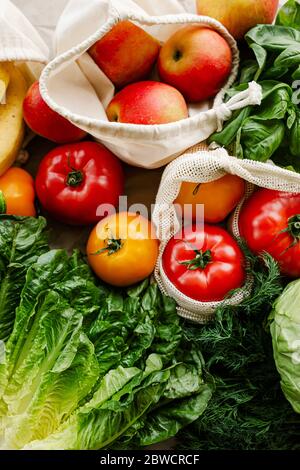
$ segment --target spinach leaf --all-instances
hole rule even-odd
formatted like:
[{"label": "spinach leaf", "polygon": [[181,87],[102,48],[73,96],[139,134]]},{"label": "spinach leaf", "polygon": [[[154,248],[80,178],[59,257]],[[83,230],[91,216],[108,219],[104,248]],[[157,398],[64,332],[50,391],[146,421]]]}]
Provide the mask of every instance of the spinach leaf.
[{"label": "spinach leaf", "polygon": [[287,128],[290,130],[292,127],[297,117],[297,110],[295,106],[292,105],[294,104],[290,104],[287,111],[288,115],[287,122]]},{"label": "spinach leaf", "polygon": [[271,65],[267,68],[266,68],[263,74],[263,79],[266,80],[274,79],[279,80],[280,78],[284,79],[283,78],[288,72],[288,68],[284,66],[276,65]]},{"label": "spinach leaf", "polygon": [[137,432],[136,439],[137,446],[148,446],[168,439],[175,436],[181,430],[198,419],[205,411],[212,396],[213,389],[209,384],[204,384],[198,389],[198,393],[194,396],[175,401],[149,414],[143,427]]},{"label": "spinach leaf", "polygon": [[113,448],[118,449],[132,448],[133,449],[157,443],[175,436],[180,430],[193,422],[203,414],[209,402],[214,390],[214,384],[210,377],[206,377],[203,358],[199,350],[192,341],[188,343],[183,340],[176,355],[177,364],[170,369],[170,376],[163,394],[158,405],[127,430],[118,441],[114,443]]},{"label": "spinach leaf", "polygon": [[166,365],[171,360],[181,339],[181,329],[179,325],[179,319],[177,315],[175,302],[161,294],[156,284],[151,284],[147,281],[137,288],[117,293],[113,291],[107,296],[102,305],[99,314],[89,327],[87,333],[90,339],[94,342],[96,354],[99,358],[100,371],[103,376],[110,368],[120,366],[127,367],[138,366],[143,368],[147,357],[151,353],[162,354]]}]

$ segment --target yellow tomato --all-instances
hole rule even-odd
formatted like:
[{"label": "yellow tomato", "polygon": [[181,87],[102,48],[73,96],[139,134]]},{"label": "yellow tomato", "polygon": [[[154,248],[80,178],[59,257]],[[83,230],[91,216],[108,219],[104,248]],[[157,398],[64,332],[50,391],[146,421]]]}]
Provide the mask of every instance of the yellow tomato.
[{"label": "yellow tomato", "polygon": [[34,181],[30,174],[21,168],[13,167],[6,171],[0,178],[0,212],[11,215],[22,216],[35,216],[36,212],[34,204],[35,196],[34,185]]},{"label": "yellow tomato", "polygon": [[130,286],[148,277],[154,270],[158,255],[159,245],[158,241],[155,236],[154,226],[146,219],[140,215],[124,212],[120,213],[114,214],[105,218],[99,222],[90,235],[87,246],[87,254],[89,263],[97,276],[107,283],[116,286]]},{"label": "yellow tomato", "polygon": [[245,193],[245,181],[237,176],[229,174],[213,182],[200,184],[183,182],[182,184],[180,192],[175,202],[181,206],[182,210],[184,210],[184,205],[192,205],[192,215],[194,221],[198,212],[196,210],[197,205],[204,205],[204,221],[208,223],[218,223],[224,221],[228,215],[232,212],[243,197]]}]

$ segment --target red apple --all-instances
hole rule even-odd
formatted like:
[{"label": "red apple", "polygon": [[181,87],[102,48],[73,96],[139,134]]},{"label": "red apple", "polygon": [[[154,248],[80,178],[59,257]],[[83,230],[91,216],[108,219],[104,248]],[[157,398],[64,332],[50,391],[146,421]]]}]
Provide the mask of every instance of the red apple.
[{"label": "red apple", "polygon": [[229,76],[232,68],[232,53],[230,47],[227,42],[219,33],[208,27],[197,25],[190,25],[179,30],[165,43],[160,52],[158,63],[158,68],[159,74],[162,80],[178,89],[189,102],[197,102],[205,100],[215,96],[225,83]]},{"label": "red apple", "polygon": [[174,88],[166,84],[152,81],[145,81],[129,85],[117,94],[110,103],[107,109],[107,114],[110,121],[124,123],[129,123],[150,125],[157,124],[163,124],[181,120],[188,117],[188,111],[186,103],[180,92]]},{"label": "red apple", "polygon": [[23,104],[23,109],[24,119],[30,129],[37,134],[54,142],[59,144],[75,142],[81,140],[86,136],[86,132],[80,129],[54,111],[46,104],[41,95],[39,88],[39,82],[37,81],[29,89]]},{"label": "red apple", "polygon": [[204,15],[212,17],[220,21],[236,39],[241,39],[250,29],[258,24],[271,24],[273,21],[278,10],[279,0],[228,0],[224,1],[216,0],[197,0],[197,7],[199,15]]},{"label": "red apple", "polygon": [[117,88],[121,88],[131,83],[146,78],[149,74],[158,56],[160,48],[160,44],[157,40],[142,29],[129,21],[122,21],[115,26],[112,30],[90,48],[89,52],[96,63]]}]

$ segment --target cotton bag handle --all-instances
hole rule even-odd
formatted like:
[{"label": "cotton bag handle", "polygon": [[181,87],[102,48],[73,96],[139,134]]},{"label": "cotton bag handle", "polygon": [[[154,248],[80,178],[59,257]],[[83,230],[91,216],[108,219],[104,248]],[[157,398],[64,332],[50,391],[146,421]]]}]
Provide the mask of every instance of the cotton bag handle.
[{"label": "cotton bag handle", "polygon": [[241,109],[250,105],[260,105],[262,100],[262,89],[260,85],[253,81],[249,83],[248,89],[237,94],[231,98],[228,102],[219,104],[215,102],[214,110],[217,116],[217,121],[218,125],[217,130],[218,132],[222,130],[224,122],[225,121],[229,120],[232,116],[233,111]]}]

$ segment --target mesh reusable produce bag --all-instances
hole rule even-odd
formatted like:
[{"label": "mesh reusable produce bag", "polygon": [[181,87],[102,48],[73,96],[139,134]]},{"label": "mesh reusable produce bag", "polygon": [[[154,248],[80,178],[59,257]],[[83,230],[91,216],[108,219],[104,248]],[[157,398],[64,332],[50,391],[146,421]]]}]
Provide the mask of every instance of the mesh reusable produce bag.
[{"label": "mesh reusable produce bag", "polygon": [[265,163],[249,160],[243,160],[229,156],[225,149],[208,150],[204,144],[198,144],[168,165],[164,171],[160,185],[152,218],[157,230],[157,236],[161,242],[160,253],[155,272],[156,279],[162,291],[177,301],[179,315],[183,317],[199,323],[204,323],[213,318],[216,308],[222,304],[237,306],[243,299],[251,294],[251,288],[252,280],[249,274],[244,285],[231,297],[221,302],[201,302],[192,300],[180,292],[168,279],[162,267],[162,255],[168,241],[177,233],[181,226],[174,204],[179,193],[182,182],[205,183],[216,180],[227,174],[237,175],[247,181],[247,187],[245,196],[236,209],[232,218],[231,229],[235,238],[240,239],[238,222],[240,211],[244,202],[251,194],[255,185],[261,187],[294,193],[300,193],[300,174],[283,169],[271,163]]}]

